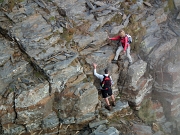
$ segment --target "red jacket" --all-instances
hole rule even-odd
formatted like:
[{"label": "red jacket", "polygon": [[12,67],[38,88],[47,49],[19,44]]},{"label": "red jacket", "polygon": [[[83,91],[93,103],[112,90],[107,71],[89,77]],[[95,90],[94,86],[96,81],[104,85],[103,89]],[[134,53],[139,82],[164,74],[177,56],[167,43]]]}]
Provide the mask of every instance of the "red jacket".
[{"label": "red jacket", "polygon": [[128,37],[126,36],[121,38],[120,36],[116,36],[116,37],[109,38],[109,39],[114,40],[119,40],[121,43],[124,49],[125,52],[126,50],[127,49],[129,45],[128,41]]}]

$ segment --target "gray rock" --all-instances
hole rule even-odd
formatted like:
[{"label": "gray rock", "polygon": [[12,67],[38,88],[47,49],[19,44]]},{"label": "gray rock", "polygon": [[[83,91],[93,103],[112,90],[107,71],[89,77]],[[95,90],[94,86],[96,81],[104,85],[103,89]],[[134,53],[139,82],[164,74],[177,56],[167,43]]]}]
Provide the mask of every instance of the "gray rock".
[{"label": "gray rock", "polygon": [[118,34],[120,30],[124,28],[124,26],[122,25],[118,26],[113,27],[112,31],[111,29],[111,34]]},{"label": "gray rock", "polygon": [[[129,67],[127,75],[127,79],[125,85],[123,87],[123,91],[122,91],[126,96],[127,94],[127,99],[129,102],[130,100],[132,104],[136,106],[140,105],[140,104],[143,100],[146,95],[152,91],[152,82],[153,80],[151,76],[146,76],[145,78],[146,67],[147,69],[147,63],[145,61],[139,60],[137,61]],[[136,109],[138,109],[137,107]]]},{"label": "gray rock", "polygon": [[84,49],[79,53],[82,55],[86,55],[92,52],[92,50],[97,50],[99,47],[99,45],[103,44],[105,40],[106,40],[108,36],[106,32],[98,32],[93,35],[95,36],[75,36],[74,39],[75,42],[79,44],[77,45],[82,49]]},{"label": "gray rock", "polygon": [[38,130],[41,130],[41,122],[39,121],[40,122],[35,121],[37,122],[32,122],[28,124],[26,124],[26,128],[28,132],[34,132]]},{"label": "gray rock", "polygon": [[119,113],[117,112],[121,112],[121,110],[129,107],[128,102],[121,102],[119,99],[116,103],[116,106],[111,109],[113,110],[109,111],[106,109],[104,107],[100,109],[100,112],[105,116],[110,118],[114,116],[114,114]]},{"label": "gray rock", "polygon": [[[17,55],[19,56],[13,55],[17,53],[17,49],[16,51],[11,48],[11,42],[6,40],[2,38],[0,38],[0,52],[1,50],[0,58],[1,62],[0,63],[0,94],[2,95],[6,92],[6,88],[8,88],[8,85],[14,81],[16,80],[17,76],[21,76],[19,75],[27,73],[27,68],[29,65],[29,63],[24,60],[21,60],[19,55]],[[17,57],[12,59],[14,60],[13,61],[12,61],[11,57]],[[20,59],[16,60],[13,59],[19,58]],[[13,89],[9,88],[12,90],[15,90]]]},{"label": "gray rock", "polygon": [[4,132],[4,134],[14,134],[25,133],[26,131],[25,132],[25,127],[21,125],[13,124],[7,124],[7,125],[2,127]]},{"label": "gray rock", "polygon": [[107,133],[109,135],[119,135],[120,133],[117,129],[113,127],[109,127],[108,130],[105,131],[105,133]]},{"label": "gray rock", "polygon": [[174,2],[176,9],[179,9],[180,7],[180,1],[178,0],[174,0]]},{"label": "gray rock", "polygon": [[64,118],[62,123],[65,124],[71,124],[75,123],[75,118],[73,117],[67,117],[69,118]]},{"label": "gray rock", "polygon": [[[150,23],[149,24],[146,30],[147,31],[146,36],[148,36],[154,33],[158,33],[159,30],[160,32],[160,27],[157,22],[158,21],[153,21]],[[159,37],[161,37],[161,34],[159,34]]]},{"label": "gray rock", "polygon": [[3,54],[5,55],[1,55],[0,60],[0,66],[2,66],[9,60],[10,56],[11,55]]},{"label": "gray rock", "polygon": [[140,78],[141,77],[143,76],[146,70],[147,64],[145,61],[139,60],[138,61],[134,63],[134,64],[129,67],[128,73],[129,77],[129,81],[131,84],[129,85],[133,86],[136,86],[138,81]]},{"label": "gray rock", "polygon": [[[36,104],[44,98],[48,96],[49,96],[49,86],[48,82],[44,82],[44,83],[38,85],[32,89],[28,91],[23,91],[17,98],[16,96],[15,102],[15,106],[18,108],[23,108],[31,106]],[[25,97],[27,98],[24,98]]]},{"label": "gray rock", "polygon": [[93,122],[89,123],[89,127],[91,128],[96,127],[100,125],[105,124],[109,121],[107,120],[100,120],[102,121]]},{"label": "gray rock", "polygon": [[137,124],[133,124],[132,130],[137,134],[139,135],[143,134],[142,135],[144,134],[145,135],[152,135],[152,130],[150,126],[141,125]]},{"label": "gray rock", "polygon": [[96,117],[98,115],[93,112],[89,113],[88,113],[82,116],[76,117],[76,119],[75,123],[77,124],[81,124],[88,121],[94,120]]},{"label": "gray rock", "polygon": [[56,113],[55,112],[51,112],[53,113],[50,113],[47,117],[43,119],[42,123],[42,127],[43,129],[54,128],[58,126],[59,126],[59,120]]},{"label": "gray rock", "polygon": [[164,43],[163,43],[157,48],[152,52],[151,53],[149,56],[152,60],[153,58],[153,61],[158,61],[161,57],[162,59],[163,54],[164,55],[176,45],[177,41],[177,40],[178,39],[174,38],[172,39],[171,39],[168,41]]},{"label": "gray rock", "polygon": [[160,40],[161,39],[153,36],[154,35],[150,35],[146,37],[145,36],[141,43],[141,48],[142,46],[141,51],[143,54],[143,55],[147,56],[150,52],[157,44]]},{"label": "gray rock", "polygon": [[88,31],[93,32],[91,31],[95,31],[98,27],[102,27],[105,23],[111,20],[115,15],[116,14],[111,14],[109,15],[98,17],[98,21],[96,21],[92,22],[92,23]]},{"label": "gray rock", "polygon": [[77,83],[81,81],[86,77],[83,72],[83,67],[78,63],[74,66],[72,66],[72,65],[62,69],[63,70],[58,71],[57,69],[57,71],[53,71],[49,70],[47,71],[49,75],[52,80],[51,81],[52,92],[53,94],[56,90],[56,92],[60,92],[64,89],[67,82],[70,78],[74,76],[78,76],[80,74],[84,74],[81,76],[84,76],[77,79],[79,80],[74,80],[74,82],[78,82]]},{"label": "gray rock", "polygon": [[52,111],[52,107],[53,103],[51,102],[54,100],[49,97],[46,98],[42,100],[36,105],[29,106],[28,108],[24,108],[22,111],[21,108],[16,108],[16,112],[17,116],[16,121],[19,125],[20,124],[30,125],[30,123],[37,123],[42,122],[42,119],[46,118],[51,112]]},{"label": "gray rock", "polygon": [[104,125],[99,125],[97,129],[94,131],[93,132],[91,135],[119,135],[120,133],[116,128],[112,127],[107,127]]},{"label": "gray rock", "polygon": [[[0,113],[2,114],[1,117],[1,124],[4,125],[8,124],[9,123],[14,123],[16,115],[15,112],[14,113],[12,109],[7,108],[6,112],[7,111],[11,111],[13,112],[7,113],[5,114]],[[4,109],[3,111],[5,111]]]}]

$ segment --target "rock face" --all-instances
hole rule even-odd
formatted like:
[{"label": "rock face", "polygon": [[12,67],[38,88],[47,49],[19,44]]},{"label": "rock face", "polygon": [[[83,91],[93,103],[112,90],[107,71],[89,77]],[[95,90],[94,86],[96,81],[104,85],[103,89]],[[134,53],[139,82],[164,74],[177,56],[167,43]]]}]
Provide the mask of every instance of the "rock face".
[{"label": "rock face", "polygon": [[153,80],[151,76],[145,76],[146,69],[147,67],[147,63],[142,60],[139,60],[134,63],[134,64],[130,66],[128,70],[127,77],[124,84],[122,93],[128,96],[127,98],[128,100],[129,101],[137,107],[138,110],[138,107],[141,103],[146,95],[151,92],[152,88],[152,80]]},{"label": "rock face", "polygon": [[179,47],[174,47],[170,52],[172,56],[173,56],[171,60],[167,58],[169,57],[168,56],[164,56],[165,59],[164,60],[163,64],[159,62],[158,65],[158,67],[156,67],[156,71],[155,73],[157,77],[156,78],[155,83],[154,87],[155,86],[154,94],[156,98],[162,97],[160,99],[163,105],[167,107],[166,108],[164,108],[164,110],[169,119],[171,116],[175,116],[178,117],[179,115],[179,108],[178,101],[180,100],[179,95],[180,95],[179,86],[180,88],[179,81],[179,61],[179,57],[177,56],[179,52]]},{"label": "rock face", "polygon": [[[180,42],[180,30],[178,22],[173,15],[168,16],[168,12],[164,10],[169,8],[168,2],[155,1],[150,3],[141,1],[135,2],[128,2],[124,0],[99,1],[95,0],[35,0],[27,0],[15,2],[5,0],[0,2],[1,9],[0,16],[0,117],[0,134],[76,134],[75,129],[81,130],[89,121],[96,120],[102,114],[106,117],[112,118],[112,117],[130,106],[135,106],[136,110],[139,110],[144,99],[151,96],[154,101],[151,109],[155,112],[158,121],[168,133],[173,133],[170,128],[174,123],[165,122],[165,120],[176,119],[175,124],[179,128],[180,105],[178,104],[180,100],[180,59],[179,54],[180,50],[179,46]],[[125,101],[118,100],[116,106],[111,113],[103,108],[105,104],[100,94],[99,87],[100,80],[94,78],[92,64],[97,63],[97,72],[104,75],[104,69],[108,68],[114,83],[112,87],[115,97],[121,96]],[[122,28],[133,36],[132,51],[133,64],[129,67],[125,56],[121,54],[117,65],[110,62],[114,57],[117,46],[116,42],[108,42],[108,36],[114,36]],[[90,134],[119,134],[121,131],[113,127],[106,128],[101,125],[92,132],[86,131]],[[146,125],[134,124],[132,129],[139,134],[152,134],[152,128]],[[173,0],[177,9],[179,8],[179,0]],[[134,49],[139,47],[139,51]]]}]

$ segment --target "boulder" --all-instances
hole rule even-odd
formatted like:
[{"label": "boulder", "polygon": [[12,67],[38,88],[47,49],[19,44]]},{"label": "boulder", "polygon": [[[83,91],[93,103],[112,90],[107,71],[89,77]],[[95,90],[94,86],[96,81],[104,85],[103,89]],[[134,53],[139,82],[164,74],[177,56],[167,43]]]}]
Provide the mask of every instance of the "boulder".
[{"label": "boulder", "polygon": [[[83,122],[88,119],[94,119],[95,114],[92,113],[95,112],[95,109],[98,103],[98,92],[97,90],[92,83],[86,82],[82,82],[78,84],[78,85],[70,87],[66,89],[64,89],[63,93],[56,94],[54,106],[58,111],[59,109],[60,119],[64,120],[63,121],[62,124],[67,124],[76,123],[76,122],[80,123],[81,120]],[[84,120],[82,120],[83,118]]]},{"label": "boulder", "polygon": [[138,107],[143,100],[146,95],[152,91],[152,80],[153,80],[151,76],[146,76],[145,74],[147,66],[147,63],[145,61],[139,60],[130,66],[127,72],[127,77],[123,86],[122,87],[122,93],[126,95],[127,100],[131,102],[134,106]]}]

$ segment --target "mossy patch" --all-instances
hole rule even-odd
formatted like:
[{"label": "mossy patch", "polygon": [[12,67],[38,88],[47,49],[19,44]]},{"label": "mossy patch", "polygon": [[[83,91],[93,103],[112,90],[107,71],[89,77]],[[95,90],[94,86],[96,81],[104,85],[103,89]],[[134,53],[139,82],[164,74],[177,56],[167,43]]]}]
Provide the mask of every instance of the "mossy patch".
[{"label": "mossy patch", "polygon": [[43,80],[47,80],[48,79],[44,74],[42,71],[38,71],[34,70],[33,73],[34,77],[41,79],[40,78]]},{"label": "mossy patch", "polygon": [[67,41],[68,42],[70,42],[73,37],[73,35],[75,31],[75,29],[74,28],[70,28],[68,29],[64,28],[64,30],[62,34],[60,34],[61,38]]},{"label": "mossy patch", "polygon": [[[7,6],[9,11],[13,11],[12,10],[16,4],[17,5],[19,3],[25,1],[23,0],[9,0]],[[5,0],[0,0],[0,4],[1,3]]]},{"label": "mossy patch", "polygon": [[80,25],[75,28],[76,30],[76,34],[79,35],[88,35],[86,34],[90,35],[90,32],[89,34],[88,30],[91,24],[89,22],[85,21],[84,20],[83,24]]},{"label": "mossy patch", "polygon": [[155,113],[152,109],[153,102],[152,104],[152,102],[149,98],[148,100],[144,100],[139,111],[138,112],[139,119],[140,117],[145,123],[150,124],[155,121],[156,118]]},{"label": "mossy patch", "polygon": [[114,22],[117,24],[121,24],[122,22],[122,16],[118,14],[116,14],[111,20],[106,23],[108,26],[108,24],[112,24]]},{"label": "mossy patch", "polygon": [[55,21],[56,20],[54,16],[52,16],[48,19],[51,21]]},{"label": "mossy patch", "polygon": [[140,49],[140,45],[142,41],[142,37],[144,36],[146,32],[146,28],[142,26],[140,21],[135,21],[136,15],[131,15],[130,20],[128,27],[124,28],[124,31],[132,36],[133,42],[131,44],[131,50],[135,51],[135,52],[139,53]]},{"label": "mossy patch", "polygon": [[169,11],[168,10],[172,11],[176,8],[175,7],[173,0],[168,0],[168,4],[164,9],[165,12]]}]

